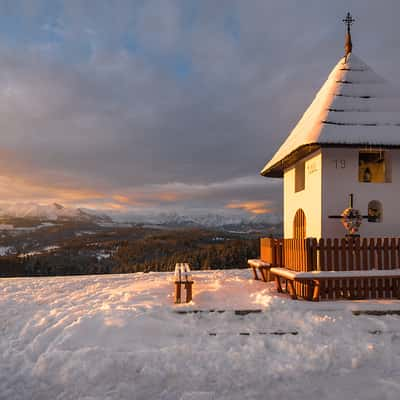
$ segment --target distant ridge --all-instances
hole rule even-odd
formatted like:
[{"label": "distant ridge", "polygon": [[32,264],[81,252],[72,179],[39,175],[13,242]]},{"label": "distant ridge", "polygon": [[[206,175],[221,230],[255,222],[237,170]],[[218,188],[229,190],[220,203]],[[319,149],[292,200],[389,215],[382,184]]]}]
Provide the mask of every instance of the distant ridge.
[{"label": "distant ridge", "polygon": [[[184,213],[172,212],[156,212],[144,214],[131,214],[123,217],[125,222],[130,222],[136,224],[142,224],[164,226],[174,228],[199,227],[215,229],[220,229],[228,231],[239,231],[244,232],[256,230],[271,230],[279,234],[281,230],[281,219],[274,215],[267,214],[265,215],[236,215],[229,213],[209,213],[205,212],[199,213],[189,211]],[[115,217],[121,221],[121,217]]]},{"label": "distant ridge", "polygon": [[58,203],[54,203],[47,205],[32,203],[16,203],[14,204],[4,205],[0,206],[0,217],[5,218],[15,218],[32,219],[54,221],[69,220],[88,221],[96,223],[112,222],[112,219],[108,215],[102,214],[97,214],[95,211],[78,208],[66,207]]},{"label": "distant ridge", "polygon": [[202,212],[166,212],[154,210],[153,212],[143,213],[135,213],[119,214],[113,213],[109,216],[101,211],[80,208],[68,207],[56,202],[47,205],[30,202],[28,203],[22,203],[6,204],[0,205],[0,218],[3,224],[8,223],[13,224],[13,220],[37,221],[39,223],[47,221],[56,222],[64,222],[73,221],[90,222],[96,224],[105,226],[122,224],[147,225],[172,228],[199,228],[219,229],[227,231],[234,231],[247,232],[264,230],[268,231],[272,231],[279,234],[281,230],[281,220],[275,215],[266,214],[264,215],[235,215],[234,213]]}]

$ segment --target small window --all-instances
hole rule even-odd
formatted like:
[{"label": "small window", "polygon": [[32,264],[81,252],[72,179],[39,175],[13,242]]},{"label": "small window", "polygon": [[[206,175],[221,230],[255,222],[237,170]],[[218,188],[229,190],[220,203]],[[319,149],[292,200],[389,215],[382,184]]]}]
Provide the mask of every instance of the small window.
[{"label": "small window", "polygon": [[389,160],[389,156],[387,152],[383,151],[361,151],[359,154],[359,181],[365,183],[380,183],[391,182],[391,166]]},{"label": "small window", "polygon": [[303,161],[298,163],[297,163],[295,167],[295,192],[297,192],[301,191],[305,189],[305,162]]},{"label": "small window", "polygon": [[383,214],[382,206],[381,202],[377,201],[378,200],[373,200],[368,203],[368,222],[372,222],[377,223],[382,222],[382,212]]}]

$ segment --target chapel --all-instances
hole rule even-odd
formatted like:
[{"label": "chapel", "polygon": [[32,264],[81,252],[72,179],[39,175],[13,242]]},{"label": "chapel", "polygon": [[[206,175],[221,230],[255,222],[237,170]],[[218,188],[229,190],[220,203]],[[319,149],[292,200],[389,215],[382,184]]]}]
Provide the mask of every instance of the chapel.
[{"label": "chapel", "polygon": [[261,171],[262,176],[283,179],[284,238],[341,238],[346,233],[341,223],[341,214],[348,205],[350,196],[363,217],[359,232],[361,237],[400,237],[400,92],[378,74],[352,51],[351,27],[354,20],[349,12],[344,20],[346,27],[345,53],[333,69],[311,104],[290,134],[272,158]]}]

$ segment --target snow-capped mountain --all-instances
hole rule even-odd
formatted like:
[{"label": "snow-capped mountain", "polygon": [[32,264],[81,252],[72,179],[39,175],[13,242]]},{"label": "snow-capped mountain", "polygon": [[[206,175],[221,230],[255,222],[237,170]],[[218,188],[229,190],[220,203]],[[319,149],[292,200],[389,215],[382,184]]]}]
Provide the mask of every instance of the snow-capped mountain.
[{"label": "snow-capped mountain", "polygon": [[0,206],[0,217],[7,218],[24,218],[55,221],[58,220],[75,220],[97,222],[111,222],[112,220],[109,216],[102,214],[98,214],[91,210],[86,210],[78,208],[66,207],[60,204],[56,203],[45,205],[34,203],[16,203]]},{"label": "snow-capped mountain", "polygon": [[142,212],[123,214],[112,214],[112,218],[106,214],[98,211],[86,209],[69,207],[56,203],[46,205],[34,203],[16,203],[0,205],[0,218],[5,219],[19,218],[20,219],[34,219],[40,221],[68,221],[72,220],[81,221],[86,221],[100,224],[104,223],[108,224],[114,221],[137,224],[144,224],[175,227],[190,227],[223,228],[235,230],[246,230],[259,229],[266,226],[278,226],[281,222],[279,218],[273,215],[245,215],[242,213],[231,213],[222,211],[218,213],[208,213],[203,210],[199,211],[198,210],[182,212],[165,212],[154,210],[147,212]]},{"label": "snow-capped mountain", "polygon": [[207,227],[217,227],[229,225],[254,224],[258,224],[271,223],[275,222],[270,217],[260,216],[249,216],[222,214],[213,214],[211,213],[195,215],[190,214],[164,213],[152,218],[155,223],[175,225],[199,225]]},{"label": "snow-capped mountain", "polygon": [[161,225],[176,227],[184,227],[197,226],[209,228],[226,228],[241,227],[246,228],[265,226],[278,225],[282,222],[279,218],[273,215],[246,215],[223,212],[219,213],[195,212],[177,213],[179,212],[158,212],[154,211],[150,213],[132,214],[121,216],[115,216],[115,219],[137,223]]}]

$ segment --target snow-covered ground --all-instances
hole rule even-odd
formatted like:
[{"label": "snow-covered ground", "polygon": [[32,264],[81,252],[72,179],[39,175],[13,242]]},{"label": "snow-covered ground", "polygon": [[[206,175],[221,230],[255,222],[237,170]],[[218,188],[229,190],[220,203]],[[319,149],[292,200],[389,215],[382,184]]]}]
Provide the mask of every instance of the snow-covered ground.
[{"label": "snow-covered ground", "polygon": [[[353,316],[352,309],[381,309],[400,310],[400,301],[314,303],[294,301],[275,293],[273,285],[253,281],[248,270],[195,272],[194,301],[191,305],[173,306],[173,274],[162,273],[72,277],[4,279],[0,281],[0,398],[13,400],[122,399],[204,400],[213,399],[364,399],[398,399],[400,391],[400,316]],[[263,313],[238,316],[232,311],[220,313],[176,314],[175,310],[209,310],[263,309]],[[284,336],[275,332],[290,332]],[[247,337],[239,333],[251,333]]]},{"label": "snow-covered ground", "polygon": [[16,250],[11,246],[0,246],[0,256],[4,256],[14,252]]},{"label": "snow-covered ground", "polygon": [[18,254],[18,257],[21,258],[25,257],[38,255],[53,251],[58,249],[61,247],[58,245],[50,245],[52,246],[47,246],[40,250],[33,251],[25,253]]}]

